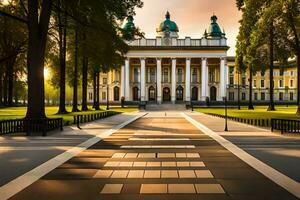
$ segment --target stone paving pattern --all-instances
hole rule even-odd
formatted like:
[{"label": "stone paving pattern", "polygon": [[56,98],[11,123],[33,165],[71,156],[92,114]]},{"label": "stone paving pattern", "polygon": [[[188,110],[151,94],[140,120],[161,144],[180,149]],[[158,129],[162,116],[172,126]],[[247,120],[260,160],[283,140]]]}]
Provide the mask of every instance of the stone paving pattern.
[{"label": "stone paving pattern", "polygon": [[[150,113],[101,141],[51,172],[10,199],[51,200],[71,199],[76,200],[87,199],[91,200],[108,199],[122,199],[126,200],[143,199],[148,200],[157,198],[162,200],[175,199],[186,199],[223,200],[227,199],[246,200],[258,200],[262,199],[283,200],[298,199],[285,190],[252,168],[188,122],[180,114],[156,113]],[[146,146],[160,146],[164,148],[143,148]],[[120,148],[123,146],[130,146],[133,148]]]}]

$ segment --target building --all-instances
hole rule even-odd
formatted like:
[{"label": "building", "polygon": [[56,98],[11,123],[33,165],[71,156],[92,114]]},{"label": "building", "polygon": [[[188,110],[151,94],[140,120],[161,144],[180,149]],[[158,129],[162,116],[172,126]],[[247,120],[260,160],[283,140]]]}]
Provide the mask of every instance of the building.
[{"label": "building", "polygon": [[[107,102],[107,93],[108,91],[109,101],[119,103],[123,96],[126,102],[138,104],[143,103],[177,103],[204,102],[208,100],[211,102],[223,102],[223,97],[227,96],[229,101],[237,101],[238,97],[238,85],[241,85],[240,90],[240,99],[246,102],[249,98],[248,85],[249,73],[245,72],[238,74],[235,66],[234,57],[227,57],[228,46],[225,31],[221,30],[217,22],[218,19],[215,15],[211,17],[211,21],[209,27],[199,39],[194,39],[187,37],[181,39],[179,36],[179,29],[176,23],[171,20],[171,14],[167,12],[164,21],[156,28],[157,37],[152,39],[144,38],[128,41],[130,49],[126,55],[125,64],[118,69],[111,70],[110,72],[101,74],[100,102]],[[288,68],[280,68],[274,70],[275,87],[275,100],[280,101],[296,101],[296,87],[297,81],[295,64]],[[268,70],[263,73],[258,73],[253,80],[253,101],[266,101],[269,99],[268,86]],[[124,29],[130,32],[130,28],[134,27],[133,18],[129,17]],[[88,101],[93,102],[93,89],[89,88]]]}]

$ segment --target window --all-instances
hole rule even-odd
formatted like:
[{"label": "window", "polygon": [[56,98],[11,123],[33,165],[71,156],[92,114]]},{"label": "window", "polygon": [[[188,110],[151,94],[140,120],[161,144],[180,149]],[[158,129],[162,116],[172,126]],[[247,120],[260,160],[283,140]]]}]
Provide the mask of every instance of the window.
[{"label": "window", "polygon": [[229,71],[229,72],[232,76],[234,73],[234,67],[232,66],[230,66]]},{"label": "window", "polygon": [[183,81],[183,71],[180,67],[177,71],[177,81],[178,83],[182,83]]},{"label": "window", "polygon": [[197,83],[197,70],[195,67],[192,71],[192,81],[193,83]]},{"label": "window", "polygon": [[283,92],[280,92],[279,95],[279,100],[282,101],[283,101],[283,94],[284,96]]},{"label": "window", "polygon": [[280,88],[284,87],[283,82],[283,80],[279,80],[279,86]]},{"label": "window", "polygon": [[246,99],[246,93],[244,91],[242,94],[242,100],[245,101]]},{"label": "window", "polygon": [[234,85],[234,77],[232,76],[231,75],[229,81],[230,83],[228,84],[233,85]]},{"label": "window", "polygon": [[258,99],[258,94],[256,93],[254,93],[254,100],[257,101]]},{"label": "window", "polygon": [[117,70],[115,72],[115,80],[113,81],[119,82],[120,80],[120,72],[121,71]]},{"label": "window", "polygon": [[103,78],[103,80],[102,80],[104,85],[108,84],[107,83],[107,78]]},{"label": "window", "polygon": [[290,101],[294,101],[294,93],[292,91],[290,94]]},{"label": "window", "polygon": [[102,92],[102,100],[106,100],[106,92]]},{"label": "window", "polygon": [[151,68],[150,71],[150,82],[152,83],[156,82],[156,72],[154,68]]},{"label": "window", "polygon": [[265,71],[261,71],[261,75],[262,77],[265,76]]},{"label": "window", "polygon": [[242,86],[245,87],[246,85],[246,77],[242,77]]},{"label": "window", "polygon": [[93,93],[90,92],[89,95],[89,100],[93,100]]},{"label": "window", "polygon": [[294,76],[294,71],[292,71],[290,72],[291,76]]},{"label": "window", "polygon": [[261,88],[264,88],[265,86],[265,81],[263,80],[261,80]]},{"label": "window", "polygon": [[215,81],[215,69],[211,69],[209,72],[209,79],[210,83],[214,83]]},{"label": "window", "polygon": [[257,88],[255,87],[257,87],[256,80],[254,80],[253,83],[253,87]]},{"label": "window", "polygon": [[138,68],[134,68],[134,82],[139,82],[139,69]]},{"label": "window", "polygon": [[235,97],[234,93],[235,92],[229,92],[229,101],[234,101],[234,95]]},{"label": "window", "polygon": [[169,77],[168,69],[166,67],[163,72],[163,82],[167,83],[168,82],[170,81],[168,79]]},{"label": "window", "polygon": [[261,94],[261,100],[264,101],[265,101],[265,93],[263,91]]},{"label": "window", "polygon": [[280,69],[280,76],[284,76],[284,69]]},{"label": "window", "polygon": [[290,87],[294,87],[293,80],[290,80]]}]

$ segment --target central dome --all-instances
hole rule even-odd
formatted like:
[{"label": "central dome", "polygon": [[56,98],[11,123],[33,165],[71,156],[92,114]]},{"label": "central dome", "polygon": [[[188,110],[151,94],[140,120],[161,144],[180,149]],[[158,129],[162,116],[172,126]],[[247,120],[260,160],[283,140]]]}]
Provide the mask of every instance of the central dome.
[{"label": "central dome", "polygon": [[166,13],[166,17],[165,21],[162,22],[159,26],[156,31],[157,31],[158,35],[164,36],[169,35],[174,36],[178,34],[176,33],[180,31],[179,30],[177,24],[173,21],[170,20],[170,13],[168,12]]}]

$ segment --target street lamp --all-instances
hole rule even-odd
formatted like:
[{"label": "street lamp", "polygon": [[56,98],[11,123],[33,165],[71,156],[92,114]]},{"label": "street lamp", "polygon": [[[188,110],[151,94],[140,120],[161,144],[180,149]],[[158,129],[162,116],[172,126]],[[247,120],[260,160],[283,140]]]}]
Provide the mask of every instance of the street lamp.
[{"label": "street lamp", "polygon": [[228,118],[227,109],[228,111],[227,102],[227,96],[226,96],[224,97],[223,98],[223,99],[225,103],[225,130],[223,131],[228,132]]}]

